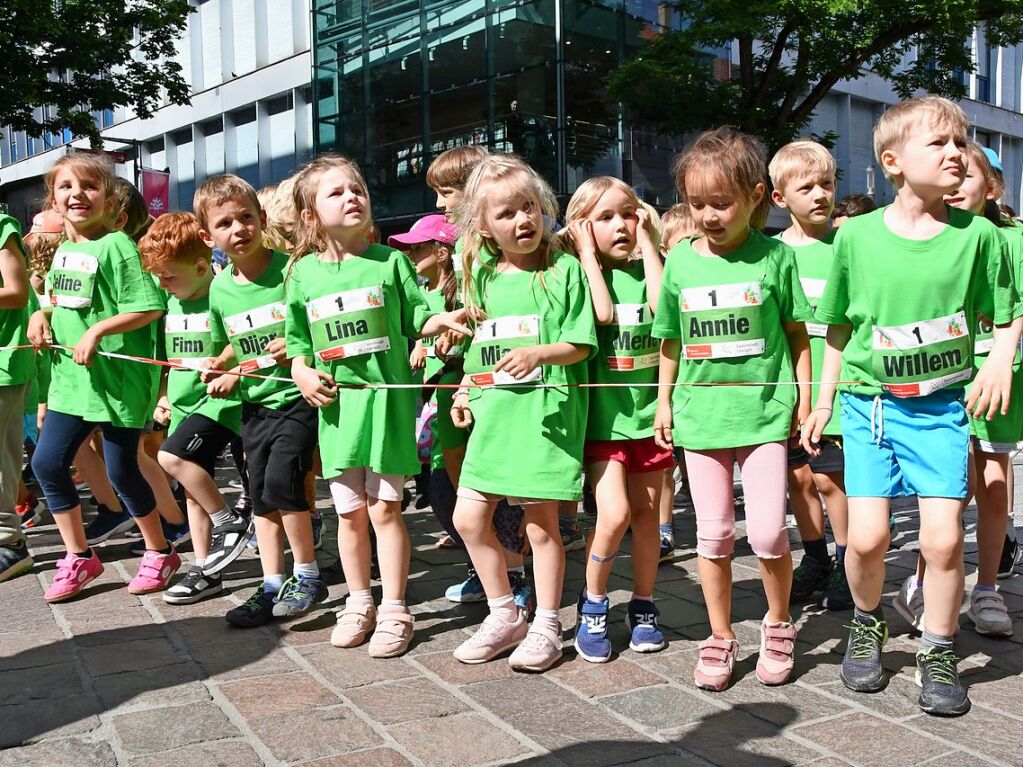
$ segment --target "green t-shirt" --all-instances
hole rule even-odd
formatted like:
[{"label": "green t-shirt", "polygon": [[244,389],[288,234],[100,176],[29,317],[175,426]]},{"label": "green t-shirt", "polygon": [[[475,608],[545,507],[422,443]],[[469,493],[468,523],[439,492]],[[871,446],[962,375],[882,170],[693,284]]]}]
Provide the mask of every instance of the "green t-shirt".
[{"label": "green t-shirt", "polygon": [[[338,384],[412,383],[408,359],[409,339],[416,337],[431,314],[419,288],[414,270],[405,254],[381,245],[371,245],[360,257],[329,263],[312,254],[297,261],[287,282],[287,346],[289,358],[303,356],[318,369],[330,373]],[[348,468],[367,467],[378,473],[413,474],[419,471],[415,431],[417,395],[415,389],[340,389],[333,403],[319,410],[319,439],[323,476],[330,479]]]},{"label": "green t-shirt", "polygon": [[[469,390],[474,423],[460,477],[460,485],[485,493],[552,500],[578,500],[581,496],[581,473],[589,390],[573,386],[588,381],[587,362],[583,361],[569,366],[543,366],[529,379],[562,386],[551,388],[494,385]],[[507,380],[492,372],[493,366],[510,348],[564,342],[591,347],[591,355],[597,344],[591,299],[583,270],[577,258],[557,252],[551,254],[550,267],[541,274],[534,272],[499,273],[478,264],[473,272],[475,293],[487,319],[479,323],[465,358],[465,372],[484,384]]]},{"label": "green t-shirt", "polygon": [[[452,405],[454,390],[449,388],[436,388],[433,397],[437,407],[437,413],[433,423],[433,440],[431,454],[431,468],[435,469],[444,468],[443,450],[455,448],[466,444],[468,439],[468,430],[455,427],[451,419],[450,409]],[[445,362],[437,357],[434,350],[436,338],[422,339],[427,352],[425,367],[425,379],[429,380],[440,371],[445,369]],[[430,312],[442,312],[446,310],[444,295],[441,290],[424,290],[423,294]],[[438,383],[447,385],[458,384],[462,379],[461,366],[448,364],[446,371],[439,378]],[[449,359],[460,357],[463,349],[459,346],[451,349]]]},{"label": "green t-shirt", "polygon": [[840,229],[834,242],[834,264],[816,314],[820,322],[852,325],[852,335],[842,357],[842,380],[863,382],[839,386],[840,390],[875,396],[885,390],[897,396],[923,396],[942,388],[963,388],[973,375],[973,337],[978,312],[998,324],[1008,323],[1021,312],[1005,246],[995,226],[982,217],[954,208],[948,208],[948,223],[938,235],[924,240],[909,240],[896,235],[884,223],[884,208],[849,220]]},{"label": "green t-shirt", "polygon": [[[656,338],[678,338],[682,341],[678,380],[673,396],[674,442],[692,450],[708,450],[753,445],[788,439],[797,393],[792,358],[783,323],[812,321],[813,315],[800,284],[793,251],[789,246],[754,230],[744,244],[724,257],[704,257],[694,251],[691,240],[682,240],[668,255],[653,333]],[[742,382],[781,382],[760,386],[699,386]]]},{"label": "green t-shirt", "polygon": [[[139,254],[134,242],[122,232],[112,232],[96,240],[78,243],[64,242],[58,248],[47,276],[47,285],[52,307],[51,326],[55,344],[74,347],[87,329],[101,321],[121,314],[165,309],[163,299],[150,277],[142,268]],[[49,407],[58,412],[78,416],[89,422],[108,423],[127,428],[142,428],[152,417],[151,404],[155,397],[161,369],[154,365],[96,355],[89,367],[75,364],[69,352],[58,352],[53,358]],[[157,321],[132,331],[103,337],[97,350],[149,358],[155,357]]]},{"label": "green t-shirt", "polygon": [[[649,307],[643,261],[628,262],[623,268],[603,269],[602,275],[614,306],[614,321],[610,324],[596,326],[598,352],[589,362],[590,383],[656,383],[658,379],[659,343],[652,335],[653,313]],[[657,401],[657,388],[650,386],[632,388],[596,388],[591,390],[586,436],[588,440],[631,440],[652,438]]]},{"label": "green t-shirt", "polygon": [[[47,403],[51,372],[53,350],[46,350],[34,355],[33,363],[35,370],[35,374],[32,378],[26,396],[24,414],[36,414],[39,403]],[[27,307],[28,317],[40,309],[39,297],[30,286]]]},{"label": "green t-shirt", "polygon": [[[814,312],[826,285],[833,259],[833,244],[835,231],[830,231],[826,237],[819,241],[801,246],[792,246],[803,292]],[[813,321],[806,323],[810,344],[813,381],[820,381],[826,344],[827,325]],[[825,435],[841,436],[840,416],[836,408],[833,415],[824,431]],[[819,387],[816,383],[812,387],[811,403],[816,403]],[[784,242],[780,233],[776,238]]]},{"label": "green t-shirt", "polygon": [[[0,386],[11,386],[23,384],[36,377],[35,353],[31,348],[24,349],[0,351]],[[32,312],[31,306],[34,293],[28,284],[26,274],[26,284],[30,296],[25,307],[17,309],[8,309],[0,310],[0,347],[28,345],[27,330],[28,320]],[[0,213],[0,247],[4,246],[10,238],[14,238],[23,255],[27,255],[27,250],[22,240],[20,226],[15,218]],[[38,299],[34,306],[38,310]]]},{"label": "green t-shirt", "polygon": [[285,335],[285,280],[289,259],[285,253],[274,250],[266,270],[251,283],[240,284],[236,281],[233,268],[226,268],[213,279],[209,295],[209,316],[212,347],[218,354],[230,343],[242,371],[289,380],[279,381],[241,376],[238,389],[242,401],[278,410],[302,396],[290,379],[289,371],[275,362],[264,350],[267,343]]},{"label": "green t-shirt", "polygon": [[209,295],[183,302],[170,294],[167,299],[167,313],[164,317],[162,339],[163,359],[187,369],[170,369],[167,376],[167,397],[171,405],[170,434],[190,415],[199,414],[219,423],[236,434],[240,433],[241,419],[241,401],[236,388],[231,397],[219,399],[207,395],[207,385],[201,381],[198,371],[205,359],[217,356],[220,350],[214,353],[209,316]]}]

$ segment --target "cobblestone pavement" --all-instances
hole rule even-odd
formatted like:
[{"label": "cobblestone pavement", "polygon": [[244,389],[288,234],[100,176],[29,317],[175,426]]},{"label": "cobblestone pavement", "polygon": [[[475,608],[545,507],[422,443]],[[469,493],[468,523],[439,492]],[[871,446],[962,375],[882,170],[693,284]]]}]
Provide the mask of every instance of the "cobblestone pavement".
[{"label": "cobblestone pavement", "polygon": [[[692,680],[696,643],[709,633],[695,573],[694,522],[691,508],[676,509],[677,561],[661,567],[656,594],[670,646],[661,653],[643,656],[625,649],[609,663],[597,667],[576,658],[570,649],[558,667],[540,676],[515,675],[504,661],[469,667],[455,662],[450,652],[484,616],[485,606],[447,603],[442,590],[464,574],[460,553],[436,549],[437,526],[428,509],[406,514],[414,542],[409,598],[417,617],[415,644],[403,659],[373,660],[364,649],[336,650],[327,640],[347,589],[333,584],[325,608],[294,622],[248,631],[229,628],[221,617],[258,583],[258,560],[249,552],[225,573],[226,594],[192,606],[168,606],[159,595],[132,597],[124,587],[138,564],[122,538],[98,550],[108,569],[82,599],[50,607],[40,598],[60,555],[53,525],[31,533],[36,573],[0,586],[0,745],[0,766],[67,765],[307,765],[311,767],[504,764],[657,765],[1021,765],[1023,758],[1023,575],[1001,583],[1016,624],[1016,636],[1005,641],[980,638],[964,622],[959,642],[974,705],[970,715],[949,721],[920,713],[912,676],[915,639],[892,609],[885,665],[894,673],[883,693],[854,696],[837,680],[847,614],[808,609],[796,613],[800,630],[795,682],[768,689],[754,679],[759,621],[766,610],[753,555],[741,545],[735,560],[734,610],[741,649],[735,684],[721,695],[696,690]],[[897,512],[899,535],[888,558],[886,600],[915,564],[915,508],[910,505]],[[622,555],[610,586],[614,646],[627,648],[623,605],[629,594],[628,556]],[[570,552],[561,621],[572,627],[575,597],[582,584],[582,553]],[[974,509],[967,513],[967,560],[975,563]],[[336,527],[325,492],[320,492],[330,540]],[[337,563],[330,550],[321,552],[321,566]]]}]

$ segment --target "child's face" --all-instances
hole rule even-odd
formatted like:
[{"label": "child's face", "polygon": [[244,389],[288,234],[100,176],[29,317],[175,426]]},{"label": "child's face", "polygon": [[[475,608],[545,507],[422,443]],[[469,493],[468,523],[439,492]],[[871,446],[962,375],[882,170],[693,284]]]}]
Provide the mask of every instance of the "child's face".
[{"label": "child's face", "polygon": [[438,266],[440,259],[439,249],[434,241],[430,241],[411,245],[409,251],[409,257],[416,269],[418,275],[428,274]]},{"label": "child's face", "polygon": [[231,259],[244,259],[261,251],[263,247],[262,234],[265,218],[249,199],[229,199],[217,204],[207,205],[206,214],[208,230],[200,230],[200,234],[208,246],[220,248]]},{"label": "child's face", "polygon": [[792,217],[803,223],[815,225],[826,224],[830,218],[834,208],[835,180],[833,175],[797,174],[788,179],[783,185],[772,193],[772,198],[778,206],[788,211]]},{"label": "child's face", "polygon": [[449,186],[442,186],[434,189],[436,196],[436,207],[444,213],[449,223],[453,223],[452,219],[454,208],[461,202],[464,190]]},{"label": "child's face", "polygon": [[748,233],[752,213],[763,197],[765,190],[763,184],[757,184],[750,197],[731,190],[725,180],[703,172],[690,172],[685,179],[687,196],[694,224],[712,246],[718,249],[741,246]]},{"label": "child's face", "polygon": [[105,197],[102,189],[96,181],[76,173],[72,167],[64,166],[58,170],[54,179],[54,206],[63,217],[77,229],[89,228],[98,224],[106,224],[109,199]]},{"label": "child's face", "polygon": [[597,254],[612,259],[626,259],[636,248],[638,217],[635,202],[622,190],[612,186],[598,200],[587,216],[591,223]]},{"label": "child's face", "polygon": [[502,253],[510,255],[526,255],[534,253],[542,242],[544,230],[543,216],[539,200],[533,195],[521,189],[491,187],[487,192],[486,212],[481,232],[482,236],[493,241]]},{"label": "child's face", "polygon": [[904,183],[914,190],[927,196],[936,194],[942,196],[950,194],[959,187],[965,176],[966,159],[964,152],[967,137],[955,134],[949,127],[920,120],[903,144],[886,150],[881,155],[881,161],[889,175],[902,178]]},{"label": "child's face", "polygon": [[167,262],[153,269],[153,274],[158,277],[161,288],[167,291],[180,300],[187,300],[193,297],[208,285],[211,274],[211,262],[203,259],[197,259],[193,261],[173,261]]},{"label": "child's face", "polygon": [[348,169],[340,167],[335,167],[323,172],[319,179],[315,200],[316,213],[325,232],[336,234],[366,229],[370,212],[368,192]]},{"label": "child's face", "polygon": [[966,167],[964,178],[956,190],[945,196],[944,202],[949,205],[978,214],[982,212],[988,199],[994,199],[994,185],[987,180],[976,163],[972,163]]}]

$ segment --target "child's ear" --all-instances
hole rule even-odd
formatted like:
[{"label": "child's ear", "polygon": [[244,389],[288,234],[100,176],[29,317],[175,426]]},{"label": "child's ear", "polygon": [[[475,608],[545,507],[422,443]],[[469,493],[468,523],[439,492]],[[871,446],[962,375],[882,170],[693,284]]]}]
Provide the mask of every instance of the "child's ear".
[{"label": "child's ear", "polygon": [[198,233],[200,238],[207,247],[212,248],[216,247],[216,244],[211,235],[207,230],[203,228],[199,228]]},{"label": "child's ear", "polygon": [[761,182],[755,186],[751,195],[751,202],[754,207],[761,202],[766,192],[766,185]]},{"label": "child's ear", "polygon": [[197,258],[195,263],[196,271],[196,275],[203,278],[211,268],[212,262],[204,258]]},{"label": "child's ear", "polygon": [[880,163],[885,174],[891,177],[901,174],[899,159],[896,153],[891,149],[885,149],[880,156]]},{"label": "child's ear", "polygon": [[114,229],[118,231],[123,231],[126,225],[128,220],[128,216],[125,211],[121,211],[116,217],[114,221]]},{"label": "child's ear", "polygon": [[787,207],[784,197],[781,192],[777,188],[771,192],[771,200],[778,208],[782,209],[786,209]]}]

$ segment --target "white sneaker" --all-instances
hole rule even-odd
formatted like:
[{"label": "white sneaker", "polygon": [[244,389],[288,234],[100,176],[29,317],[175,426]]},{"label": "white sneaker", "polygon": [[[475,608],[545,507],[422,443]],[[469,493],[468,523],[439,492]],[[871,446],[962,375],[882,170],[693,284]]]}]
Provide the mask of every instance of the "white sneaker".
[{"label": "white sneaker", "polygon": [[924,612],[924,595],[922,587],[916,586],[916,576],[913,574],[907,577],[900,588],[899,592],[893,600],[892,605],[899,614],[916,629],[921,629]]},{"label": "white sneaker", "polygon": [[973,621],[975,630],[978,634],[989,636],[1010,637],[1013,633],[1012,621],[1008,613],[1002,595],[996,591],[974,591],[970,593],[967,615]]}]

